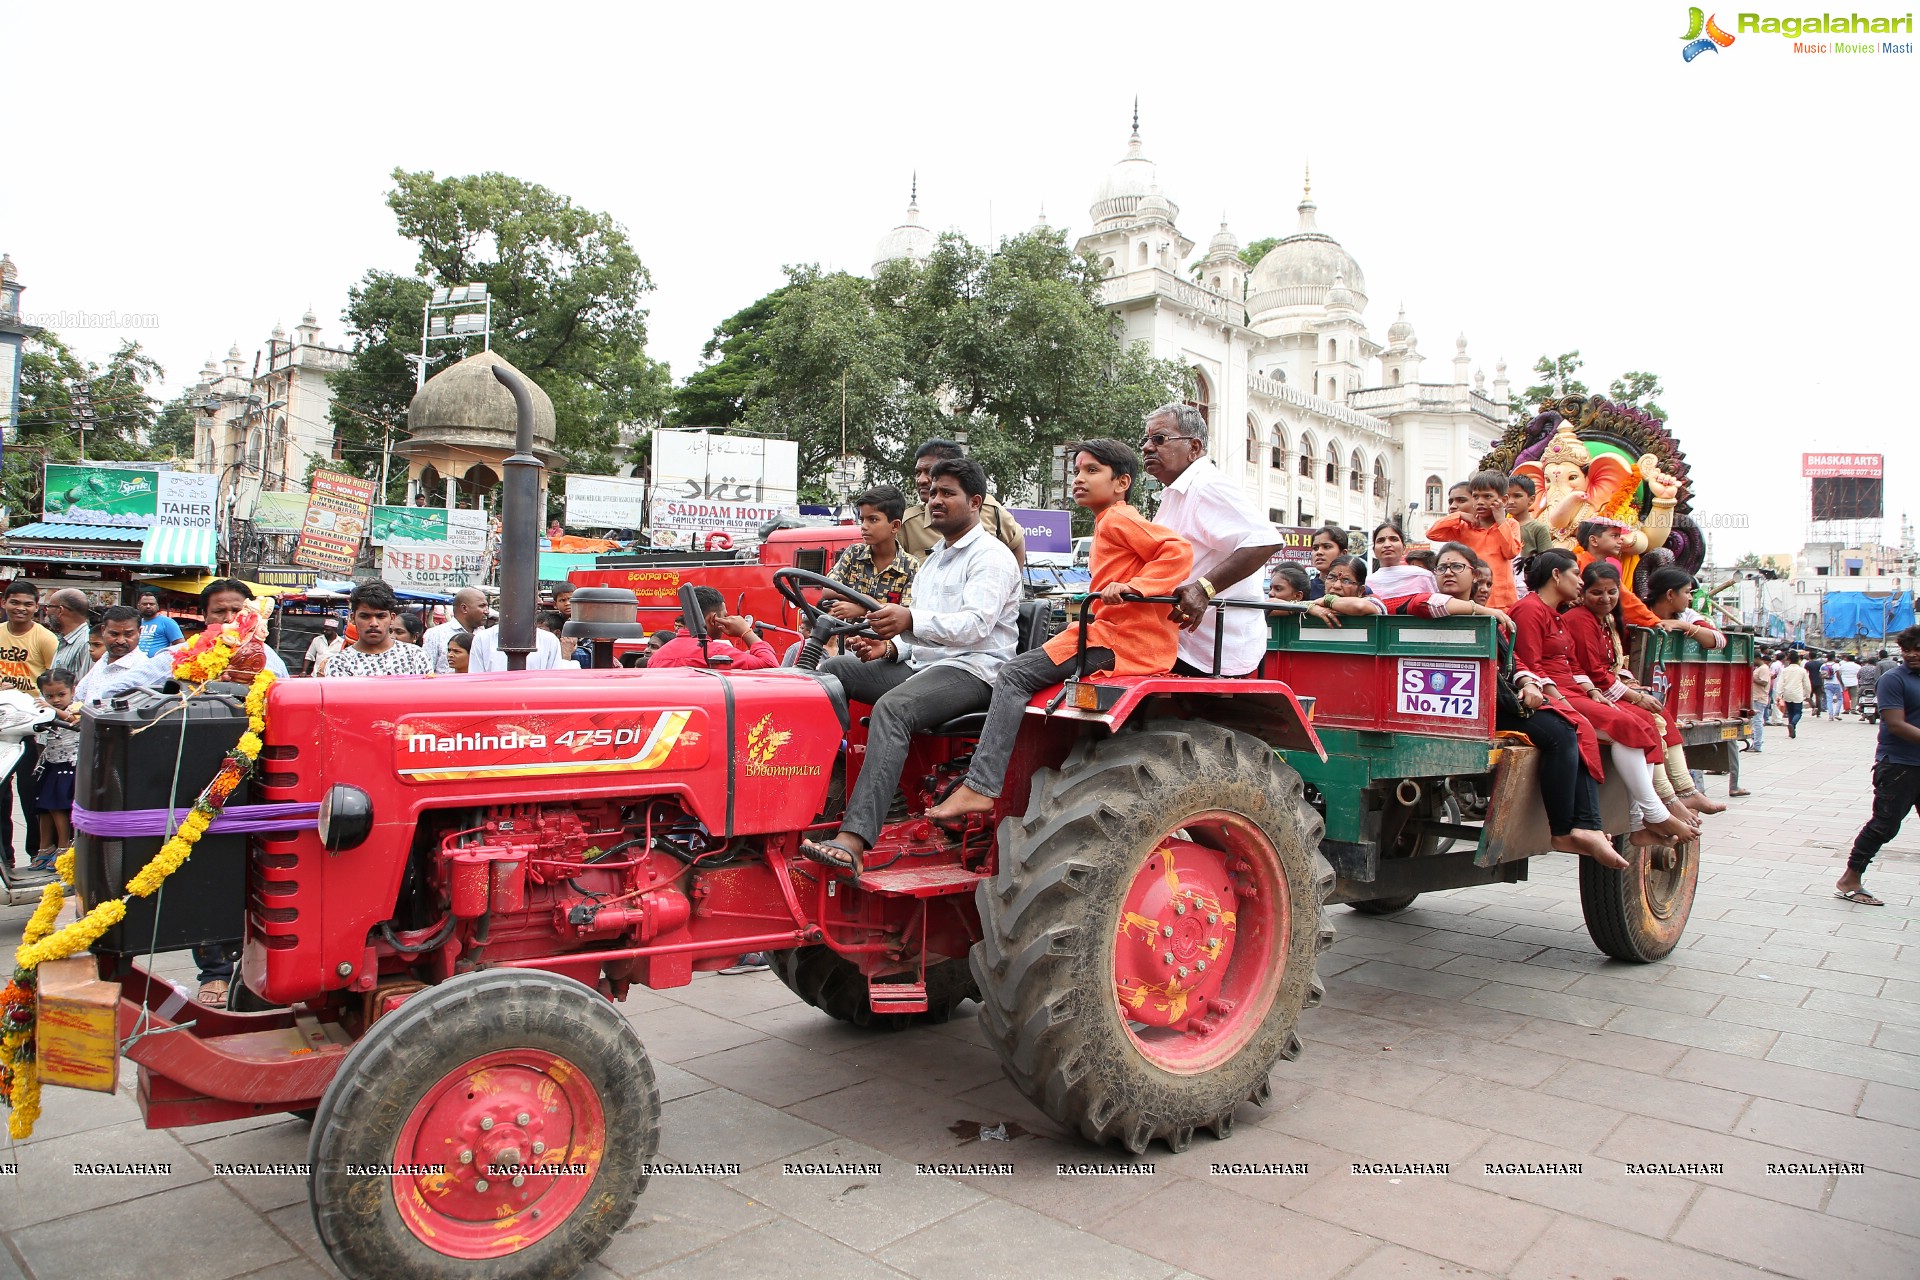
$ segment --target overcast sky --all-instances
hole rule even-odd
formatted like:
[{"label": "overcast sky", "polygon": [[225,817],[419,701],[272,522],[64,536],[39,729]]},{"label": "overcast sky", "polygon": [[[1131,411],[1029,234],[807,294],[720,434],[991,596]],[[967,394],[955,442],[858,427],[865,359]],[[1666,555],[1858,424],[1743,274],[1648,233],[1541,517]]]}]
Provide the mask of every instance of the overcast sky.
[{"label": "overcast sky", "polygon": [[382,201],[395,165],[449,176],[494,169],[546,185],[622,221],[653,277],[649,348],[684,378],[715,323],[780,283],[783,263],[867,271],[874,241],[900,219],[916,168],[925,220],[984,240],[1048,220],[1082,234],[1095,186],[1124,151],[1133,96],[1141,97],[1142,136],[1187,234],[1204,246],[1223,213],[1243,241],[1290,231],[1309,159],[1321,226],[1356,256],[1371,290],[1366,322],[1379,340],[1403,300],[1435,381],[1448,380],[1456,334],[1488,375],[1503,355],[1519,387],[1537,355],[1578,347],[1595,391],[1625,369],[1653,369],[1696,476],[1695,513],[1751,522],[1713,533],[1714,559],[1798,548],[1807,522],[1798,454],[1807,449],[1886,453],[1889,542],[1899,541],[1902,511],[1920,520],[1920,438],[1909,381],[1917,334],[1912,132],[1920,107],[1916,56],[1793,55],[1789,40],[1757,35],[1683,63],[1686,5],[1311,4],[520,6],[465,4],[12,6],[7,17],[8,134],[0,186],[0,245],[20,267],[27,312],[157,314],[156,328],[60,328],[90,358],[133,336],[166,366],[170,392],[236,341],[249,364],[277,320],[291,328],[310,303],[335,341],[348,286],[367,269],[410,270],[415,258]]}]

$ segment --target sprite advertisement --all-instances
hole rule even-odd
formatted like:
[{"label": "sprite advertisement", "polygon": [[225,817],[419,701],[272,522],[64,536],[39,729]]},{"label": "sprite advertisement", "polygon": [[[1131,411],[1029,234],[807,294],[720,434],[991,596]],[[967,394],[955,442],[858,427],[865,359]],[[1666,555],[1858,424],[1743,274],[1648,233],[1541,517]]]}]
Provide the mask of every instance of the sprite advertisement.
[{"label": "sprite advertisement", "polygon": [[44,477],[44,517],[48,522],[83,523],[143,527],[153,525],[157,514],[158,470],[143,468],[94,467],[59,464],[47,464]]}]

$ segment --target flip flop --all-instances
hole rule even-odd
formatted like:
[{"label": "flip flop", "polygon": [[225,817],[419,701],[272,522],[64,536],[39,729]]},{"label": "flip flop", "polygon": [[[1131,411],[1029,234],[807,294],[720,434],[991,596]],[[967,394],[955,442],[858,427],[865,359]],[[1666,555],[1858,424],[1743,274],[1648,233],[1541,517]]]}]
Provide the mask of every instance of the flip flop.
[{"label": "flip flop", "polygon": [[228,981],[215,979],[200,985],[195,997],[196,1002],[203,1006],[223,1009],[227,1007],[229,985]]},{"label": "flip flop", "polygon": [[1834,896],[1838,899],[1858,905],[1873,906],[1885,906],[1884,901],[1878,899],[1863,889],[1836,891]]},{"label": "flip flop", "polygon": [[833,840],[821,841],[801,840],[798,851],[808,859],[828,867],[849,872],[857,880],[863,873],[862,854]]}]

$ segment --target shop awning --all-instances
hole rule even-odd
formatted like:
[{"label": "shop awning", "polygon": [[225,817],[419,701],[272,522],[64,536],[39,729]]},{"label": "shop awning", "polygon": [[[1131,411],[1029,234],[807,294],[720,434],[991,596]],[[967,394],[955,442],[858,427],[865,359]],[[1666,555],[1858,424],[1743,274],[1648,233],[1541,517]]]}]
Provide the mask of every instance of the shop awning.
[{"label": "shop awning", "polygon": [[210,528],[193,528],[157,525],[147,529],[142,548],[142,559],[149,564],[213,567],[217,562],[217,530]]},{"label": "shop awning", "polygon": [[[207,585],[216,580],[213,574],[203,574],[197,577],[184,577],[144,579],[144,584],[183,594],[199,595]],[[283,586],[274,586],[243,580],[255,595],[271,597],[286,594],[300,595],[302,588]]]}]

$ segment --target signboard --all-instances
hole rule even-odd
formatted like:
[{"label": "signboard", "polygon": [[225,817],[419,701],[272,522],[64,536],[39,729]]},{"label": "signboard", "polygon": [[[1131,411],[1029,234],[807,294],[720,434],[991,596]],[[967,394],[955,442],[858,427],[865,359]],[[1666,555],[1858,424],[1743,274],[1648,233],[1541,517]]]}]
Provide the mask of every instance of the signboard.
[{"label": "signboard", "polygon": [[603,529],[639,529],[645,524],[647,492],[647,482],[637,478],[567,475],[565,479],[565,506],[564,523],[569,527]]},{"label": "signboard", "polygon": [[443,541],[435,543],[402,543],[390,541],[381,552],[381,577],[396,589],[449,595],[462,588],[480,584],[486,576],[487,559],[484,555],[458,549]]},{"label": "signboard", "polygon": [[159,472],[155,521],[158,526],[189,529],[212,530],[217,528],[216,511],[218,477],[211,473]]},{"label": "signboard", "polygon": [[297,534],[303,530],[309,501],[308,495],[303,493],[263,492],[257,496],[253,509],[252,521],[255,532],[266,534]]},{"label": "signboard", "polygon": [[350,574],[357,558],[359,543],[364,535],[374,487],[370,481],[329,471],[316,471],[312,477],[307,515],[294,560],[299,565],[343,576]]},{"label": "signboard", "polygon": [[314,570],[283,566],[261,566],[251,573],[252,580],[262,585],[300,589],[313,586],[319,578]]},{"label": "signboard", "polygon": [[797,443],[788,441],[687,431],[660,431],[653,434],[653,489],[649,523],[655,545],[706,544],[711,534],[725,534],[735,543],[753,540],[764,522],[797,512]]},{"label": "signboard", "polygon": [[1027,564],[1073,567],[1073,544],[1070,513],[1041,509],[1008,508],[1010,513],[1020,525],[1024,534]]},{"label": "signboard", "polygon": [[1481,719],[1481,666],[1475,661],[1402,657],[1398,660],[1397,711],[1401,714],[1468,720]]},{"label": "signboard", "polygon": [[1280,546],[1268,562],[1269,568],[1284,563],[1291,562],[1306,566],[1311,564],[1311,543],[1313,534],[1318,530],[1314,527],[1276,526],[1275,531],[1280,537]]},{"label": "signboard", "polygon": [[1883,454],[1826,453],[1803,453],[1802,478],[1846,478],[1883,479]]},{"label": "signboard", "polygon": [[45,467],[43,516],[48,522],[81,523],[142,527],[155,523],[159,469],[50,464]]},{"label": "signboard", "polygon": [[375,506],[370,510],[369,539],[376,546],[384,545],[391,539],[440,542],[447,541],[448,511],[441,507]]}]

